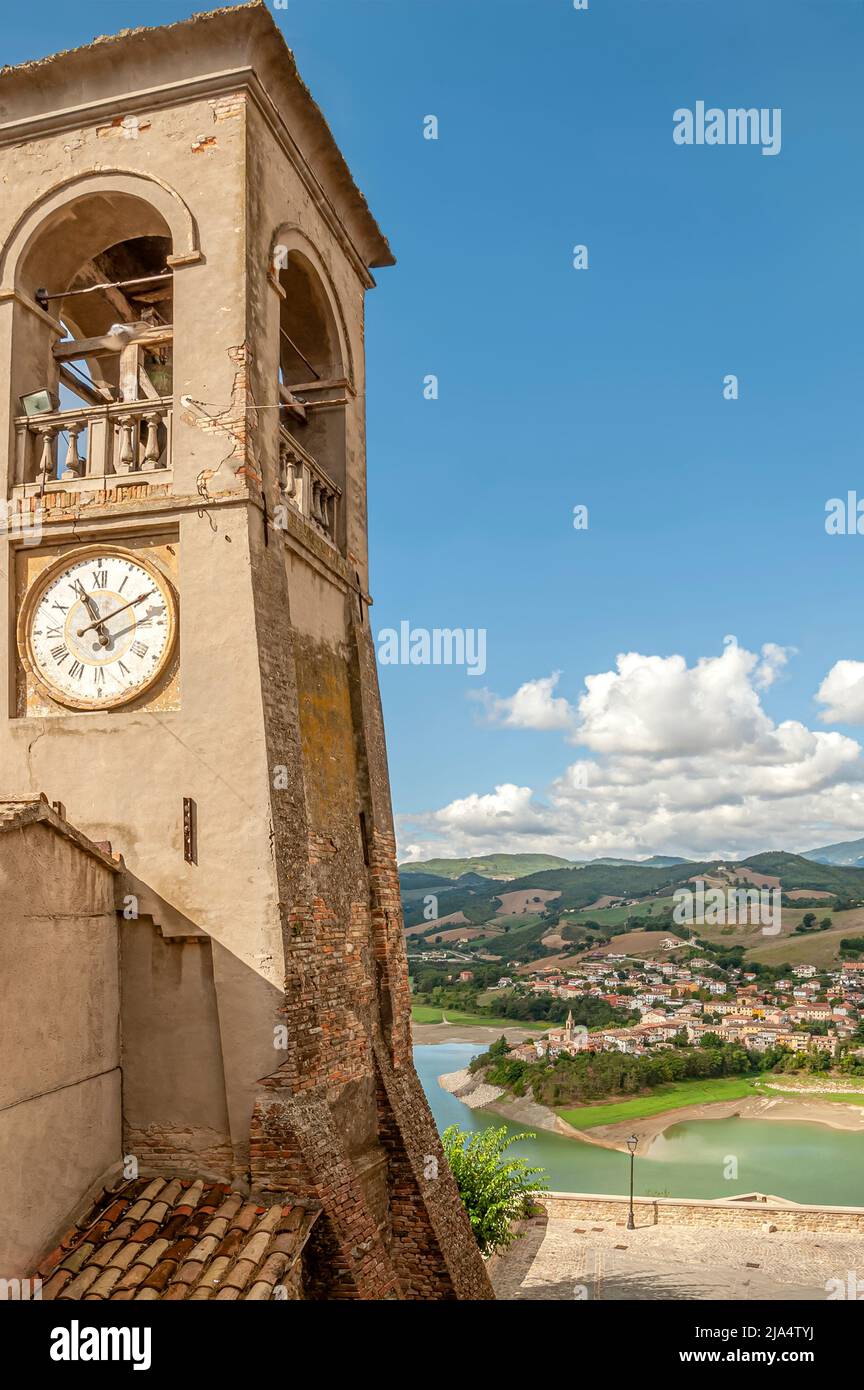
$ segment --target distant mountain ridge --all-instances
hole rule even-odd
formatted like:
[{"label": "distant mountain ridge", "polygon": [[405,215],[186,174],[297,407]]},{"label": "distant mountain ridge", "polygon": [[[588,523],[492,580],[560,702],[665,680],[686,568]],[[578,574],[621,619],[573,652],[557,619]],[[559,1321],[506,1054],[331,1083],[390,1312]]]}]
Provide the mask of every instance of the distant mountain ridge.
[{"label": "distant mountain ridge", "polygon": [[802,853],[803,858],[819,863],[844,867],[864,868],[864,838],[835,843]]},{"label": "distant mountain ridge", "polygon": [[[466,879],[470,873],[479,878],[505,881],[556,869],[582,869],[589,866],[669,868],[698,862],[681,856],[655,854],[642,858],[604,856],[589,860],[570,859],[546,854],[502,854],[463,858],[440,858],[399,864],[399,872],[403,875],[422,875],[449,880]],[[839,867],[864,868],[864,837],[858,839],[826,845],[788,857]],[[754,855],[742,860],[716,855],[706,863],[750,864],[764,856]],[[785,850],[768,853],[786,854]]]}]

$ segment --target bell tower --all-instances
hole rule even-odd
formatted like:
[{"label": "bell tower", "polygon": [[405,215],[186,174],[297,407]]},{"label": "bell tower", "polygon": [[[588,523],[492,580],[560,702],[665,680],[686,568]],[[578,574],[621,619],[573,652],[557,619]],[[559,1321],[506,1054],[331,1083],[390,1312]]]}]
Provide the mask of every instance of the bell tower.
[{"label": "bell tower", "polygon": [[122,1120],[117,1156],[153,1173],[206,1175],[320,1207],[310,1286],[321,1297],[489,1298],[489,1284],[412,1065],[409,996],[382,717],[371,632],[366,513],[364,297],[392,256],[266,6],[256,1],[159,29],[136,30],[0,74],[0,345],[4,521],[0,703],[0,789],[22,796],[44,790],[87,837],[124,855],[119,890]]}]

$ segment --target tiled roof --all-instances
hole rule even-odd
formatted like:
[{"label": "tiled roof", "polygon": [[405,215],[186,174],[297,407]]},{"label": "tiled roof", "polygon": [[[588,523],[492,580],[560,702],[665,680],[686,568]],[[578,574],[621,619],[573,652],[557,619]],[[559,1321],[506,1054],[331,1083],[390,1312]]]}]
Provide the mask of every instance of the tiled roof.
[{"label": "tiled roof", "polygon": [[273,1299],[275,1286],[281,1286],[288,1298],[297,1297],[290,1277],[319,1211],[281,1203],[266,1206],[224,1185],[189,1179],[139,1178],[106,1192],[36,1271],[43,1281],[42,1298],[68,1300],[202,1300]]}]

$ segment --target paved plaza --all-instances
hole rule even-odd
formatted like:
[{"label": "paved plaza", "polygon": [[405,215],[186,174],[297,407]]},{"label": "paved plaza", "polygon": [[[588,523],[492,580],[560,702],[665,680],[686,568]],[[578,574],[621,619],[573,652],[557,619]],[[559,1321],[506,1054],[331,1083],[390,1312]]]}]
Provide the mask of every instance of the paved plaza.
[{"label": "paved plaza", "polygon": [[603,1224],[561,1215],[536,1217],[525,1224],[524,1233],[505,1255],[492,1261],[491,1273],[497,1297],[506,1300],[825,1300],[836,1279],[846,1288],[850,1271],[864,1282],[864,1238],[860,1235],[798,1233],[719,1229],[708,1226],[645,1225],[632,1232],[614,1223]]}]

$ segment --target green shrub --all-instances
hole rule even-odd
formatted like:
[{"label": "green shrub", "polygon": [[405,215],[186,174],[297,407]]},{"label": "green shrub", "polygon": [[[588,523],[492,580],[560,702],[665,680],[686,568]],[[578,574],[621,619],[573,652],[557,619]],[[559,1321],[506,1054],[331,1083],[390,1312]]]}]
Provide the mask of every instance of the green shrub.
[{"label": "green shrub", "polygon": [[531,1167],[524,1158],[504,1159],[505,1152],[518,1139],[534,1138],[534,1134],[524,1133],[507,1138],[506,1127],[490,1127],[482,1132],[468,1133],[455,1124],[448,1127],[441,1136],[443,1147],[481,1252],[490,1254],[509,1245],[515,1237],[510,1229],[511,1222],[529,1210],[531,1193],[547,1188],[543,1169]]}]

